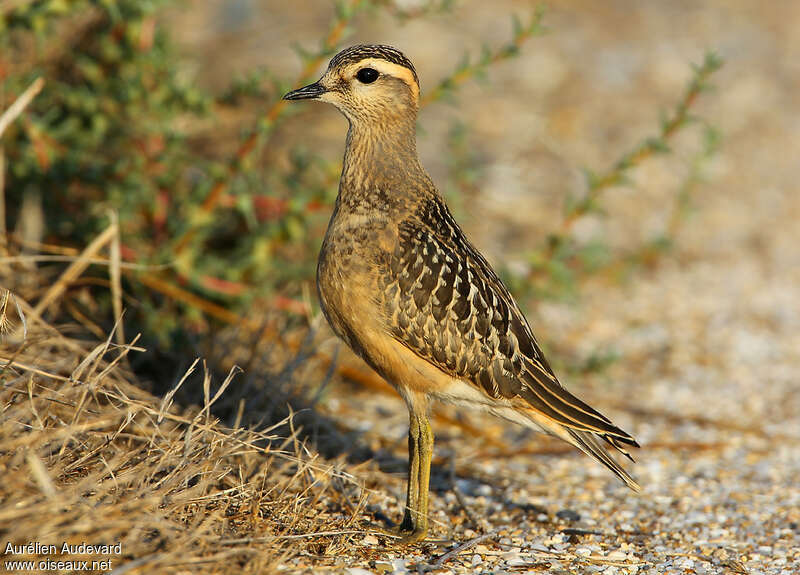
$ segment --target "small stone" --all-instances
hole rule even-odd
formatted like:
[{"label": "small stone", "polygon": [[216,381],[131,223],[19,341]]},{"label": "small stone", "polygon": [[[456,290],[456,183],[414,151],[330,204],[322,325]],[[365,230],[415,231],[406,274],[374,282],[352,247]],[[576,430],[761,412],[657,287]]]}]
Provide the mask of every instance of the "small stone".
[{"label": "small stone", "polygon": [[522,557],[518,552],[512,557],[508,557],[505,561],[507,565],[513,567],[517,567],[523,565],[525,565],[528,561]]},{"label": "small stone", "polygon": [[606,558],[613,561],[624,561],[628,559],[628,555],[624,552],[619,550],[616,550],[609,553]]},{"label": "small stone", "polygon": [[492,487],[486,484],[482,484],[474,491],[480,496],[485,496],[487,497],[492,495]]},{"label": "small stone", "polygon": [[581,517],[579,513],[573,510],[569,509],[564,509],[556,512],[556,517],[566,521],[575,522],[579,521]]},{"label": "small stone", "polygon": [[391,563],[383,561],[376,561],[375,565],[375,569],[377,573],[392,573],[394,570],[393,566]]},{"label": "small stone", "polygon": [[371,534],[367,534],[362,540],[362,544],[371,546],[375,546],[379,544],[377,537]]},{"label": "small stone", "polygon": [[394,575],[405,575],[409,572],[406,566],[406,560],[402,558],[396,558],[391,561],[392,566]]},{"label": "small stone", "polygon": [[574,550],[576,555],[583,556],[587,556],[591,555],[591,551],[592,550],[587,547],[579,547]]}]

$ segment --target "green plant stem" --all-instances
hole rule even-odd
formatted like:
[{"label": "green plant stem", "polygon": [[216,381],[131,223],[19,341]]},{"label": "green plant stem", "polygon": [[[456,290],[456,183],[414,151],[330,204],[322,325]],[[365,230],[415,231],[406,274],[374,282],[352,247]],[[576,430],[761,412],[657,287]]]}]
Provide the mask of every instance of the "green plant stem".
[{"label": "green plant stem", "polygon": [[588,189],[585,195],[580,201],[568,204],[565,216],[558,231],[549,237],[547,253],[551,258],[555,252],[567,239],[576,221],[594,210],[597,199],[604,190],[624,182],[627,173],[647,159],[658,153],[663,153],[669,151],[668,142],[678,131],[689,123],[691,119],[689,112],[700,94],[706,90],[709,77],[722,66],[722,60],[712,52],[706,54],[702,64],[694,67],[694,74],[683,96],[674,109],[672,113],[662,124],[659,134],[640,143],[637,147],[620,158],[608,172],[599,176],[588,173]]},{"label": "green plant stem", "polygon": [[511,58],[517,55],[524,42],[543,32],[542,21],[544,12],[541,8],[537,8],[528,23],[524,25],[515,17],[513,21],[514,30],[512,39],[509,43],[494,51],[485,48],[480,58],[475,63],[466,58],[454,72],[443,79],[421,99],[420,106],[440,100],[467,81],[486,72],[491,65]]},{"label": "green plant stem", "polygon": [[[244,162],[271,132],[279,119],[283,116],[287,102],[278,98],[264,115],[260,123],[260,129],[254,130],[244,139],[227,165],[226,176],[216,182],[200,206],[200,210],[204,213],[211,212],[216,206],[233,179],[238,175]],[[310,81],[316,71],[330,53],[334,51],[345,34],[350,21],[369,4],[363,0],[349,0],[337,10],[329,31],[320,48],[313,56],[308,57],[302,70],[295,83],[300,86]],[[197,231],[195,227],[191,227],[175,240],[174,252],[179,255],[190,243]]]}]

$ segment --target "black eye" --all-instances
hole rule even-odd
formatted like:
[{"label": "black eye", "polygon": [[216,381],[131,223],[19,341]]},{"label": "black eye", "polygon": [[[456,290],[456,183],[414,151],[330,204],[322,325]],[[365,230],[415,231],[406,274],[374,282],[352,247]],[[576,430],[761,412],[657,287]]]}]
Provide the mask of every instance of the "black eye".
[{"label": "black eye", "polygon": [[357,72],[356,77],[361,83],[368,84],[374,82],[378,78],[379,74],[377,70],[370,68],[363,68]]}]

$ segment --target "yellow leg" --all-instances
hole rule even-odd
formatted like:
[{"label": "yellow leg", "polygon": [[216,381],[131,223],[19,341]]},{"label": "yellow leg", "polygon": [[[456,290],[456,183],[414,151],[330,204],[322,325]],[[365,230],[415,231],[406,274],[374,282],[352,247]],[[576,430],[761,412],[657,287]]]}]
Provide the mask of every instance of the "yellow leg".
[{"label": "yellow leg", "polygon": [[409,466],[407,499],[404,517],[398,532],[402,536],[401,543],[412,543],[423,539],[427,533],[428,525],[427,516],[428,512],[430,469],[434,439],[430,424],[426,414],[410,411],[409,443]]}]

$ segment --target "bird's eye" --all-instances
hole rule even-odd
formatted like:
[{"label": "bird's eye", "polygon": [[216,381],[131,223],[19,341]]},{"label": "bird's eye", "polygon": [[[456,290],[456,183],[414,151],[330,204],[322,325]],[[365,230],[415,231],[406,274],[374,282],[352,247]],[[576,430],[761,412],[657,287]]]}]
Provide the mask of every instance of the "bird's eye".
[{"label": "bird's eye", "polygon": [[363,68],[357,72],[356,77],[361,83],[368,84],[374,82],[378,78],[379,74],[377,70],[370,68]]}]

